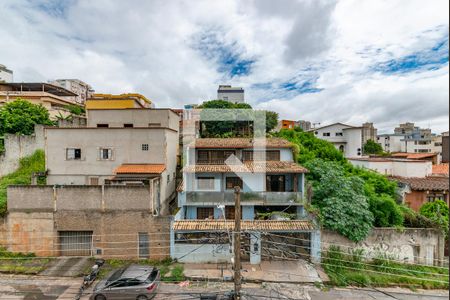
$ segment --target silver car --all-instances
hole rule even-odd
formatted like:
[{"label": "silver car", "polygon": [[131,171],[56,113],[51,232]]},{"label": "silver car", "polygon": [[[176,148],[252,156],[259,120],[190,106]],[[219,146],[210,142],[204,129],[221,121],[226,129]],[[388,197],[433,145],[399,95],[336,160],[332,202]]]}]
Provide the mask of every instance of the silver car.
[{"label": "silver car", "polygon": [[155,295],[160,282],[160,271],[155,267],[143,265],[131,265],[125,268],[119,269],[111,273],[104,279],[99,282],[95,287],[93,293],[90,298],[91,300],[130,299],[144,300],[153,298]]}]

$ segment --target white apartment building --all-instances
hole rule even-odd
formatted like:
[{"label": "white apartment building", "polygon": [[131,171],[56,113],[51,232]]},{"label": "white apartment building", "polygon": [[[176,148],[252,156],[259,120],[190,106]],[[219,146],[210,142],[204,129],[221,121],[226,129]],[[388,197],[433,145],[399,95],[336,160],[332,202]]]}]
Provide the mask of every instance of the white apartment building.
[{"label": "white apartment building", "polygon": [[361,157],[363,145],[362,144],[363,140],[362,135],[362,127],[357,127],[348,125],[341,123],[336,123],[318,128],[316,128],[309,131],[313,132],[316,137],[327,141],[333,144],[339,150],[343,153],[345,157]]},{"label": "white apartment building", "polygon": [[13,82],[13,71],[8,69],[7,68],[7,67],[1,64],[0,65],[0,82]]},{"label": "white apartment building", "polygon": [[54,85],[60,86],[78,95],[75,99],[75,101],[79,104],[83,104],[85,103],[87,99],[91,98],[94,92],[89,84],[77,79],[58,79],[54,81],[49,82]]},{"label": "white apartment building", "polygon": [[397,159],[393,158],[373,157],[364,157],[360,158],[349,158],[349,162],[353,165],[359,167],[372,170],[384,175],[390,176],[411,177],[417,177],[424,178],[432,174],[432,161],[426,160],[419,160]]},{"label": "white apartment building", "polygon": [[384,151],[389,153],[400,152],[402,151],[403,145],[402,139],[404,139],[404,135],[398,134],[382,134],[377,136],[377,143],[380,144]]},{"label": "white apartment building", "polygon": [[235,103],[245,103],[244,90],[243,88],[239,87],[233,87],[230,85],[219,85],[219,87],[217,91],[217,99],[222,100],[223,100]]}]

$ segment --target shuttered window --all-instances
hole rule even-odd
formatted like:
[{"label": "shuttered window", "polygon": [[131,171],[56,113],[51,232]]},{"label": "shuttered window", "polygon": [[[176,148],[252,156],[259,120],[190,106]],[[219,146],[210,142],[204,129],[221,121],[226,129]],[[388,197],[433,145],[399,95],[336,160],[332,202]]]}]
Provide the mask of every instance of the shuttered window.
[{"label": "shuttered window", "polygon": [[201,177],[197,178],[197,188],[200,190],[214,190],[215,187],[214,180],[215,182],[214,177]]}]

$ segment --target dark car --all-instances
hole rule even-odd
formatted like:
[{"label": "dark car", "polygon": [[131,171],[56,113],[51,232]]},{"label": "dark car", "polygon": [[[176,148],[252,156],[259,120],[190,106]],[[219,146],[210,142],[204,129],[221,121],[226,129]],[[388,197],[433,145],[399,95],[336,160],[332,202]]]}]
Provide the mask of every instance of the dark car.
[{"label": "dark car", "polygon": [[128,267],[116,270],[108,275],[105,279],[101,280],[95,287],[93,293],[90,298],[91,300],[128,299],[134,299],[141,300],[150,299],[154,297],[160,282],[160,271],[155,267],[143,265],[130,265]]}]

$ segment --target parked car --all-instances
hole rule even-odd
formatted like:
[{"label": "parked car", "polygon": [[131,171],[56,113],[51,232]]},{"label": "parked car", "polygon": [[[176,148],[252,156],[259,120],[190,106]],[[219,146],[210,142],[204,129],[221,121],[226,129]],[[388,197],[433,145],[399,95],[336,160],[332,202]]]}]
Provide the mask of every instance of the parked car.
[{"label": "parked car", "polygon": [[155,267],[143,265],[130,265],[130,266],[116,270],[110,273],[106,278],[102,280],[96,285],[90,298],[92,300],[128,299],[139,300],[144,300],[153,298],[155,295],[160,282],[160,271]]}]

